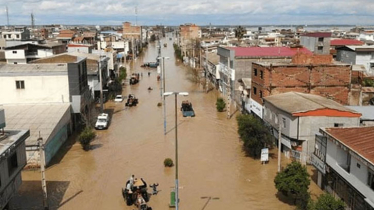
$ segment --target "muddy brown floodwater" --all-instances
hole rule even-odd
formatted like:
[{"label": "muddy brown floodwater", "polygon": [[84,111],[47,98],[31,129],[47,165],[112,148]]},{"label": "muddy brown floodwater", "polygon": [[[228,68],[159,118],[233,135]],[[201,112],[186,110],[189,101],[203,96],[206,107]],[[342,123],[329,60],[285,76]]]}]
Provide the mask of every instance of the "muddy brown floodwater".
[{"label": "muddy brown floodwater", "polygon": [[[84,152],[78,142],[61,150],[67,151],[59,161],[47,168],[46,174],[50,209],[77,209],[81,210],[104,209],[113,209],[134,210],[134,206],[127,207],[120,190],[132,173],[137,177],[141,177],[150,184],[159,183],[159,194],[151,197],[149,205],[157,210],[169,209],[170,193],[174,185],[175,167],[165,168],[163,164],[164,159],[169,157],[174,160],[175,151],[174,108],[174,96],[166,98],[167,135],[164,135],[163,107],[158,107],[156,103],[161,102],[160,87],[155,69],[144,69],[139,66],[144,62],[156,61],[157,53],[156,44],[151,43],[142,56],[129,65],[132,72],[144,73],[139,83],[131,86],[126,85],[122,95],[135,94],[139,101],[138,107],[125,108],[125,101],[121,103],[106,102],[105,108],[113,117],[108,130],[98,132],[91,151]],[[205,93],[201,86],[193,84],[186,80],[185,67],[174,59],[172,40],[168,38],[161,41],[168,43],[167,47],[162,47],[162,56],[170,57],[166,62],[166,91],[188,91],[189,97],[178,96],[179,184],[180,209],[186,210],[275,209],[292,209],[296,208],[277,196],[273,180],[276,174],[277,167],[276,150],[274,158],[267,165],[261,165],[260,161],[244,156],[237,132],[235,116],[231,120],[226,119],[226,113],[218,113],[215,108],[215,102],[219,94],[216,90]],[[42,194],[40,180],[40,172],[36,170],[22,172],[23,183],[18,193],[11,202],[13,209],[42,209]],[[191,101],[197,115],[193,118],[183,118],[179,110],[180,102],[187,99]],[[151,91],[146,90],[150,85],[154,89]]]}]

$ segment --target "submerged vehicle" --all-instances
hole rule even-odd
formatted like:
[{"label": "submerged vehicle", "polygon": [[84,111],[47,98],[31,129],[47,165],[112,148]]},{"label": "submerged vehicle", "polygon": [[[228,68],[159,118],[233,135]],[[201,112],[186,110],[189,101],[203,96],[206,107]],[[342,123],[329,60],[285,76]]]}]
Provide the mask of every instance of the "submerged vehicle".
[{"label": "submerged vehicle", "polygon": [[109,124],[109,115],[106,113],[101,113],[97,118],[97,122],[95,124],[95,129],[98,130],[103,129],[107,129]]},{"label": "submerged vehicle", "polygon": [[131,77],[129,82],[131,86],[132,85],[137,84],[139,81],[139,74],[137,73],[133,73]]},{"label": "submerged vehicle", "polygon": [[183,112],[183,117],[195,117],[195,113],[193,107],[192,108],[192,103],[187,100],[186,101],[182,101],[181,108],[182,114]]},{"label": "submerged vehicle", "polygon": [[145,63],[144,63],[140,66],[142,67],[157,68],[158,65],[159,67],[159,63],[157,62],[147,62]]},{"label": "submerged vehicle", "polygon": [[129,94],[128,97],[127,101],[125,105],[126,106],[130,106],[128,107],[135,106],[138,104],[138,100],[135,96],[134,94]]},{"label": "submerged vehicle", "polygon": [[125,201],[128,206],[134,205],[136,206],[138,210],[152,210],[152,208],[147,205],[147,201],[149,203],[150,195],[147,191],[147,184],[141,177],[139,181],[139,179],[135,178],[134,180],[133,178],[133,184],[129,179],[126,183],[126,188],[122,188],[122,194]]}]

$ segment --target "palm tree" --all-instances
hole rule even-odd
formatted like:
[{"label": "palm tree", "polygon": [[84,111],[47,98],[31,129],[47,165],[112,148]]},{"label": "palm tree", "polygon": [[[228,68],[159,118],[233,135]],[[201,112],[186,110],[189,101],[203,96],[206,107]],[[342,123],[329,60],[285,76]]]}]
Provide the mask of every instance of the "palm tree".
[{"label": "palm tree", "polygon": [[239,26],[237,26],[239,27],[235,29],[235,36],[238,40],[239,44],[240,42],[240,41],[243,37],[245,33],[246,35],[246,31],[243,27]]}]

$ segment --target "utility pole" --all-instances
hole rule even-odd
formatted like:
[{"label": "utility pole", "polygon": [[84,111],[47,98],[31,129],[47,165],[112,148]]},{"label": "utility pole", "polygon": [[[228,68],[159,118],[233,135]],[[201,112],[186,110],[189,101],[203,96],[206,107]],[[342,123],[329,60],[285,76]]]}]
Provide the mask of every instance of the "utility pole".
[{"label": "utility pole", "polygon": [[[163,86],[162,90],[163,88],[163,93],[167,92],[166,91],[165,80],[166,77],[165,76],[165,61],[164,63],[165,57],[162,57],[162,74]],[[166,135],[166,105],[165,98],[164,94],[162,94],[163,96],[163,106],[164,122],[164,135]]]},{"label": "utility pole", "polygon": [[208,50],[206,46],[205,53],[205,61],[206,73],[205,78],[206,76],[206,93],[208,93],[209,89],[209,85],[208,74],[209,70],[208,72],[209,68],[208,59],[208,54],[207,52]]},{"label": "utility pole", "polygon": [[281,170],[281,116],[282,115],[278,114],[278,127],[279,125],[278,130],[278,172],[282,171]]},{"label": "utility pole", "polygon": [[9,17],[8,8],[6,5],[6,9],[7,21],[7,26],[9,29]]},{"label": "utility pole", "polygon": [[38,139],[40,157],[41,175],[42,181],[43,199],[43,204],[44,210],[48,210],[49,209],[47,193],[46,179],[45,174],[45,158],[44,149],[43,140],[40,136]]},{"label": "utility pole", "polygon": [[227,77],[228,75],[227,91],[228,98],[227,105],[228,103],[227,112],[227,119],[230,119],[231,117],[230,109],[231,103],[231,80],[230,63],[230,55],[228,58],[228,72]]},{"label": "utility pole", "polygon": [[103,95],[102,80],[101,62],[101,38],[100,40],[100,50],[99,63],[98,67],[100,68],[98,69],[99,73],[100,87],[100,113],[103,113]]}]

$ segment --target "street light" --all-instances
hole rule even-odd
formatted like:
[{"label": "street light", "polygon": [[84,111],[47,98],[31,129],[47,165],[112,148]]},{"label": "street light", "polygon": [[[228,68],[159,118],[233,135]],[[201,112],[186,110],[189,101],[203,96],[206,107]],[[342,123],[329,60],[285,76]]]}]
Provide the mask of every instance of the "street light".
[{"label": "street light", "polygon": [[[165,82],[165,59],[169,59],[169,57],[157,57],[157,60],[161,60],[162,58],[162,62],[161,64],[162,68],[161,72],[162,78],[162,84],[161,91],[162,89],[161,96],[165,93],[165,87],[166,89]],[[163,108],[164,124],[164,135],[166,135],[166,112],[165,95],[163,98]]]},{"label": "street light", "polygon": [[163,94],[165,100],[165,97],[175,94],[175,165],[176,169],[175,176],[175,202],[176,210],[178,210],[179,203],[178,192],[178,147],[177,128],[177,95],[187,96],[190,94],[187,92],[165,92]]}]

